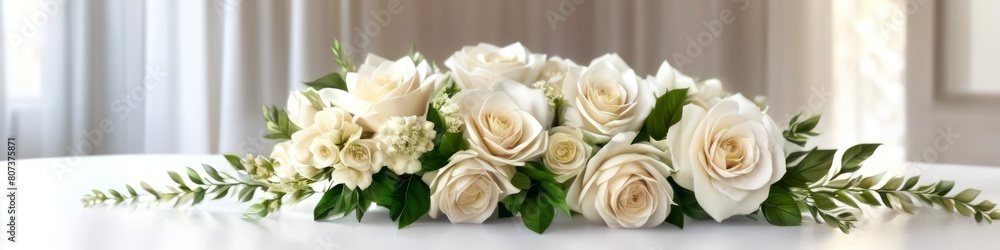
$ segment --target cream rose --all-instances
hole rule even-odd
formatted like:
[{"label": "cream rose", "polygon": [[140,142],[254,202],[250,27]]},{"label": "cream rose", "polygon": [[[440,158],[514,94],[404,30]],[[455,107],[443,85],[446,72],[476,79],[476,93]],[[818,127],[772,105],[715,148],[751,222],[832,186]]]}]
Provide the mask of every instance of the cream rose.
[{"label": "cream rose", "polygon": [[533,54],[518,42],[501,48],[491,44],[481,43],[476,46],[467,46],[458,51],[446,60],[444,64],[452,71],[456,84],[464,89],[488,88],[494,83],[501,79],[509,79],[524,84],[531,84],[535,82],[541,69],[545,63],[546,56],[542,54]]},{"label": "cream rose", "polygon": [[356,116],[358,124],[362,125],[367,131],[375,132],[391,117],[417,116],[421,117],[425,115],[430,96],[433,92],[437,75],[433,73],[429,64],[425,61],[415,65],[410,57],[405,57],[392,61],[370,54],[363,65],[359,65],[357,72],[351,72],[346,75],[345,79],[348,91],[330,88],[320,90],[319,94],[325,103],[331,103],[348,111]]},{"label": "cream rose", "polygon": [[353,138],[361,137],[362,127],[355,123],[352,115],[347,111],[338,107],[329,107],[317,113],[316,114],[314,119],[316,128],[325,137],[331,140],[332,143],[339,145],[344,143]]},{"label": "cream rose", "polygon": [[[316,113],[325,107],[314,107],[301,91],[292,91],[289,96],[287,103],[287,115],[290,121],[301,128],[312,126],[314,123],[314,117]],[[314,92],[311,88],[303,91]]]},{"label": "cream rose", "polygon": [[633,132],[626,132],[617,135],[591,158],[584,171],[573,182],[568,191],[566,200],[569,207],[585,216],[588,220],[597,222],[602,221],[614,228],[629,228],[652,227],[661,224],[670,212],[673,195],[673,190],[665,178],[671,174],[671,169],[656,156],[662,153],[649,144],[630,144],[637,134]]},{"label": "cream rose", "polygon": [[331,174],[331,180],[336,184],[342,184],[351,189],[359,188],[363,190],[370,186],[373,180],[372,173],[369,171],[363,171],[348,167],[336,167]]},{"label": "cream rose", "polygon": [[292,180],[296,177],[297,172],[288,154],[288,151],[292,144],[291,140],[276,144],[270,156],[275,174],[282,181],[287,181]]},{"label": "cream rose", "polygon": [[431,191],[431,200],[429,214],[432,218],[437,218],[439,212],[446,214],[452,223],[481,223],[493,214],[499,200],[509,195],[520,191],[509,182],[514,173],[514,169],[509,166],[495,166],[483,159],[478,157],[475,151],[466,150],[456,153],[449,159],[449,163],[441,169],[425,173],[422,178],[428,184]]},{"label": "cream rose", "polygon": [[340,161],[339,157],[340,151],[339,147],[327,136],[321,136],[313,140],[309,148],[309,150],[313,157],[312,162],[314,166],[322,166],[326,167],[333,166]]},{"label": "cream rose", "polygon": [[560,182],[564,182],[578,175],[585,166],[592,153],[592,147],[584,141],[582,133],[578,128],[562,127],[555,127],[550,132],[548,146],[544,158],[546,168],[556,175],[555,179]]},{"label": "cream rose", "polygon": [[668,62],[664,61],[657,72],[656,76],[648,76],[647,81],[652,85],[655,96],[659,97],[671,90],[684,88],[688,88],[688,96],[690,101],[694,104],[706,109],[710,108],[720,101],[726,94],[720,81],[716,79],[710,79],[699,82],[697,82],[692,78],[671,67]]},{"label": "cream rose", "polygon": [[460,108],[466,127],[464,134],[469,141],[473,150],[480,152],[482,157],[494,163],[520,166],[544,153],[547,142],[546,132],[551,125],[553,113],[542,90],[529,88],[522,84],[507,79],[496,83],[489,89],[466,89],[460,92],[454,97]]},{"label": "cream rose", "polygon": [[655,103],[655,99],[648,83],[642,82],[624,62],[621,58],[614,54],[610,54],[594,60],[588,68],[574,67],[568,71],[562,90],[566,103],[565,120],[564,124],[583,129],[584,134],[596,143],[605,143],[613,136],[623,132],[638,131],[644,123]]},{"label": "cream rose", "polygon": [[673,165],[678,169],[674,179],[679,185],[694,192],[697,200],[707,213],[719,221],[735,215],[747,214],[757,210],[762,202],[767,198],[770,186],[779,180],[786,173],[786,167],[783,148],[784,142],[781,131],[772,119],[761,111],[755,104],[739,94],[724,98],[707,112],[697,105],[684,105],[681,121],[670,128],[666,139],[671,145]]}]

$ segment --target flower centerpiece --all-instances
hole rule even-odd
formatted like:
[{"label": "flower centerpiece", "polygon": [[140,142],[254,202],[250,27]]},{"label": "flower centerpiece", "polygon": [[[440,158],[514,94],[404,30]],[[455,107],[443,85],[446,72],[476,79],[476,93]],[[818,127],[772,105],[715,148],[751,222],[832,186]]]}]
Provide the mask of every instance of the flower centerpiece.
[{"label": "flower centerpiece", "polygon": [[562,58],[533,53],[519,43],[503,47],[486,44],[464,47],[444,61],[445,71],[412,50],[409,56],[393,60],[371,55],[356,66],[335,41],[333,49],[341,70],[305,84],[308,88],[290,93],[286,108],[264,106],[263,115],[269,133],[264,137],[277,141],[270,155],[224,155],[231,168],[217,168],[204,164],[201,172],[189,167],[184,173],[167,172],[176,185],[156,188],[144,182],[118,190],[94,191],[81,199],[85,206],[139,202],[197,204],[206,199],[234,198],[240,202],[254,201],[244,216],[261,219],[288,204],[300,202],[313,195],[321,196],[312,214],[317,221],[354,215],[359,222],[372,205],[388,208],[390,217],[401,229],[428,214],[431,218],[447,217],[452,223],[481,223],[497,214],[500,218],[520,216],[527,227],[540,234],[548,228],[557,212],[618,228],[645,228],[667,223],[683,228],[686,218],[722,221],[733,216],[751,216],[779,226],[800,225],[807,217],[846,232],[855,227],[866,206],[883,206],[907,213],[920,203],[988,222],[1000,218],[996,205],[989,201],[974,202],[980,190],[968,189],[955,193],[951,180],[919,185],[919,176],[858,175],[858,170],[880,145],[860,144],[841,151],[834,149],[804,148],[821,117],[795,117],[783,128],[768,115],[766,103],[724,91],[720,80],[694,80],[664,62],[655,75],[641,77],[614,53],[602,56],[583,66]]}]

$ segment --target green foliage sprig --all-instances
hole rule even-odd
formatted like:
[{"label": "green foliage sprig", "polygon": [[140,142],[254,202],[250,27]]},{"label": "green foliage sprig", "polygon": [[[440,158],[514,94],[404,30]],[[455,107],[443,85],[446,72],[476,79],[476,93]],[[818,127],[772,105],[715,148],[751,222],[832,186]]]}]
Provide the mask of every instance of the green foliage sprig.
[{"label": "green foliage sprig", "polygon": [[[814,148],[810,150],[790,153],[786,159],[788,166],[786,174],[778,183],[771,187],[770,195],[761,206],[760,212],[770,224],[782,226],[801,225],[802,216],[806,211],[818,223],[823,223],[847,233],[853,228],[863,212],[861,205],[876,207],[883,206],[905,213],[912,214],[919,202],[929,206],[942,208],[946,211],[974,218],[976,222],[985,222],[990,223],[1000,217],[1000,210],[996,210],[996,204],[987,200],[974,203],[981,190],[967,189],[953,195],[949,196],[954,186],[953,181],[940,181],[918,187],[919,177],[888,176],[884,173],[872,176],[865,176],[858,173],[864,163],[878,148],[880,144],[860,144],[851,147],[844,151],[839,165],[834,165],[836,150]],[[814,116],[799,123],[797,115],[790,123],[790,128],[783,133],[787,141],[801,146],[805,145],[808,137],[818,135],[811,131],[819,121],[819,116]]]},{"label": "green foliage sprig", "polygon": [[566,192],[560,183],[554,179],[555,175],[546,169],[543,162],[533,161],[522,167],[516,167],[517,171],[510,182],[521,191],[515,194],[509,195],[502,199],[499,207],[501,217],[513,217],[519,213],[525,226],[535,232],[541,234],[552,224],[556,210],[561,211],[568,216],[572,213],[565,200]]},{"label": "green foliage sprig", "polygon": [[287,113],[284,109],[279,108],[275,106],[269,107],[265,106],[262,108],[268,131],[268,134],[264,135],[264,138],[281,141],[290,140],[292,134],[300,130],[300,128],[289,120]]}]

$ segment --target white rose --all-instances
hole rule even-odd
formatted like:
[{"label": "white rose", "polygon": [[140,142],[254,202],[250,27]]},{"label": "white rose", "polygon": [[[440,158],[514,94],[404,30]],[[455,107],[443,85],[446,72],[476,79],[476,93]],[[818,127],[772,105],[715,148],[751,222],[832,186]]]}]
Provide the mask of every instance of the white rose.
[{"label": "white rose", "polygon": [[598,222],[602,221],[614,228],[622,227],[627,228],[652,227],[661,224],[670,212],[673,195],[673,190],[665,178],[670,175],[670,168],[656,156],[661,153],[653,146],[646,144],[630,144],[638,133],[626,132],[614,136],[607,145],[597,152],[587,165],[583,173],[576,178],[568,190],[566,200],[569,207],[585,216],[588,220]]},{"label": "white rose", "polygon": [[454,97],[459,106],[466,126],[464,134],[471,144],[471,148],[481,153],[481,157],[495,163],[522,166],[526,162],[544,153],[547,142],[546,132],[551,125],[553,113],[542,90],[529,88],[519,83],[508,80],[495,83],[490,89],[466,89],[460,92]]},{"label": "white rose", "polygon": [[500,199],[520,191],[509,182],[514,173],[513,167],[507,166],[495,166],[483,159],[477,157],[477,152],[467,150],[455,153],[449,160],[448,164],[441,169],[425,173],[422,178],[424,182],[428,183],[431,191],[431,200],[429,214],[432,218],[437,218],[439,212],[444,213],[452,223],[481,223],[492,215]]},{"label": "white rose", "polygon": [[[301,128],[312,126],[314,123],[314,116],[318,111],[324,107],[314,107],[307,97],[299,91],[292,91],[289,96],[287,103],[287,115],[290,121]],[[310,89],[309,89],[303,91],[313,91],[315,90]]]},{"label": "white rose", "polygon": [[621,58],[614,54],[610,54],[594,60],[588,68],[574,67],[568,71],[562,91],[567,105],[564,118],[567,125],[581,128],[587,137],[597,143],[607,142],[613,136],[620,133],[639,130],[655,104],[655,99],[648,83],[642,82],[624,62]]},{"label": "white rose", "polygon": [[464,89],[488,88],[492,84],[501,79],[509,79],[524,84],[531,84],[535,82],[542,67],[545,63],[546,56],[542,54],[533,54],[518,42],[501,48],[491,44],[481,43],[476,46],[467,46],[458,51],[446,60],[444,64],[452,71],[456,84]]},{"label": "white rose", "polygon": [[687,88],[689,100],[694,104],[706,109],[710,108],[720,101],[726,94],[720,81],[716,79],[709,79],[701,82],[697,82],[692,78],[671,67],[669,63],[664,61],[657,72],[656,76],[648,76],[647,81],[652,85],[655,96],[659,97],[671,90],[678,89]]},{"label": "white rose", "polygon": [[684,105],[681,121],[668,130],[667,140],[671,145],[673,164],[678,170],[673,179],[682,187],[694,191],[697,200],[707,213],[719,221],[734,215],[748,214],[758,209],[761,203],[767,198],[770,186],[779,180],[786,173],[786,167],[783,148],[784,142],[781,131],[771,118],[758,109],[755,104],[741,95],[737,94],[724,99],[707,111],[696,105]]},{"label": "white rose", "polygon": [[554,127],[550,132],[547,150],[544,157],[545,165],[552,173],[556,174],[555,179],[560,182],[564,182],[578,175],[585,166],[592,153],[592,147],[583,140],[582,132],[578,128],[562,127]]},{"label": "white rose", "polygon": [[312,178],[321,171],[321,168],[329,167],[331,166],[314,165],[313,158],[313,154],[310,150],[314,140],[322,135],[317,126],[313,126],[300,130],[292,134],[291,139],[291,146],[288,151],[289,156],[292,164],[298,173],[307,178]]},{"label": "white rose", "polygon": [[565,59],[558,57],[551,57],[546,62],[542,68],[537,81],[545,81],[547,85],[560,92],[561,93],[566,74],[569,69],[573,67],[580,67],[569,59]]},{"label": "white rose", "polygon": [[280,180],[284,181],[288,181],[294,179],[297,172],[288,154],[288,151],[292,144],[291,140],[276,144],[270,156],[272,162],[272,166],[276,175]]},{"label": "white rose", "polygon": [[378,56],[369,54],[364,64],[358,66],[357,72],[348,72],[345,78],[348,91],[331,88],[322,89],[319,94],[325,103],[331,103],[348,111],[356,116],[358,124],[362,125],[367,131],[375,132],[391,117],[417,116],[424,117],[429,99],[434,90],[434,84],[439,75],[433,74],[430,65],[425,61],[415,65],[410,57],[404,57],[394,61],[389,61]]}]

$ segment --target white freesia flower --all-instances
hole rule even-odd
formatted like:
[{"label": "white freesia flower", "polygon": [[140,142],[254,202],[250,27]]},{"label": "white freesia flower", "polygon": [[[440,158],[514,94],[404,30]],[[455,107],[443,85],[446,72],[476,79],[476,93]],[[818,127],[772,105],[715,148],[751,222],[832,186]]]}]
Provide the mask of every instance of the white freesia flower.
[{"label": "white freesia flower", "polygon": [[652,85],[655,96],[659,97],[671,90],[678,89],[687,88],[689,100],[694,104],[706,109],[710,108],[720,101],[726,94],[720,81],[716,79],[710,79],[699,82],[675,69],[666,61],[664,61],[657,72],[656,76],[648,76],[647,81]]},{"label": "white freesia flower", "polygon": [[617,228],[621,227],[628,228],[651,227],[661,224],[670,212],[673,196],[673,190],[665,178],[670,175],[671,169],[656,156],[662,153],[649,144],[630,144],[637,134],[633,132],[625,132],[615,136],[591,158],[584,171],[574,180],[567,193],[566,201],[570,208],[584,215],[588,220],[597,222],[602,221],[611,227]]},{"label": "white freesia flower", "polygon": [[312,154],[313,160],[312,164],[315,166],[322,166],[326,167],[333,166],[340,161],[339,155],[340,151],[339,147],[328,136],[321,136],[313,140],[309,148],[310,153]]},{"label": "white freesia flower", "polygon": [[562,127],[555,127],[550,131],[548,147],[544,159],[545,165],[552,173],[556,174],[555,179],[560,182],[564,182],[578,175],[585,166],[592,153],[592,147],[584,141],[582,132],[578,128]]},{"label": "white freesia flower", "polygon": [[340,159],[343,166],[366,172],[375,173],[381,170],[384,159],[383,151],[378,150],[378,142],[372,139],[358,139],[349,141],[343,145],[341,152]]},{"label": "white freesia flower", "polygon": [[668,130],[667,140],[671,145],[673,164],[678,170],[674,178],[677,184],[694,192],[697,200],[707,213],[719,221],[735,215],[747,214],[757,210],[762,202],[767,198],[770,186],[778,181],[786,172],[783,137],[781,131],[772,119],[761,111],[755,104],[739,93],[724,99],[707,111],[696,105],[684,105],[681,120]]},{"label": "white freesia flower", "polygon": [[383,153],[378,148],[378,142],[372,139],[360,139],[354,138],[344,144],[339,155],[340,162],[334,166],[334,169],[331,174],[331,178],[334,184],[343,184],[350,189],[359,188],[363,190],[370,186],[372,182],[372,175],[380,171],[383,165],[384,157]]},{"label": "white freesia flower", "polygon": [[329,139],[335,144],[339,145],[344,143],[352,138],[360,137],[363,131],[360,125],[356,124],[352,115],[347,111],[338,107],[329,107],[315,114],[315,125],[318,131],[324,135],[322,136]]},{"label": "white freesia flower", "polygon": [[397,174],[411,174],[415,173],[421,169],[421,165],[418,159],[422,154],[432,150],[434,146],[433,141],[436,135],[433,123],[419,119],[415,116],[410,116],[406,117],[393,117],[386,123],[381,128],[374,138],[380,142],[380,147],[384,152],[387,158],[384,164]]},{"label": "white freesia flower", "polygon": [[485,160],[478,157],[475,151],[468,150],[455,153],[449,160],[448,164],[441,169],[425,173],[422,178],[424,182],[428,183],[431,191],[431,202],[428,214],[433,218],[437,218],[439,212],[446,214],[452,223],[481,223],[493,214],[499,200],[509,195],[521,191],[512,185],[510,181],[514,173],[514,169],[510,166],[503,165],[495,166]]},{"label": "white freesia flower", "polygon": [[391,117],[417,116],[424,117],[430,97],[434,90],[434,84],[439,75],[433,73],[429,64],[425,61],[415,65],[410,57],[404,57],[394,61],[390,61],[375,55],[369,54],[364,64],[358,66],[357,72],[348,72],[345,78],[348,91],[331,88],[320,90],[319,94],[325,103],[331,103],[348,111],[356,116],[357,123],[361,125],[368,131],[375,132]]},{"label": "white freesia flower", "polygon": [[488,88],[494,83],[502,79],[509,79],[524,84],[530,84],[534,83],[545,63],[546,56],[542,54],[533,54],[518,42],[501,48],[491,44],[481,43],[476,46],[467,46],[458,51],[446,60],[444,64],[451,69],[457,85],[464,89],[475,89]]},{"label": "white freesia flower", "polygon": [[288,152],[294,166],[298,173],[307,178],[311,178],[320,172],[321,168],[330,167],[328,166],[319,166],[313,164],[313,156],[310,148],[314,140],[322,135],[321,131],[316,126],[312,126],[293,133],[291,137],[292,145]]},{"label": "white freesia flower", "polygon": [[363,171],[348,167],[339,167],[334,169],[331,174],[331,178],[334,183],[344,184],[347,188],[352,189],[359,188],[363,190],[370,186],[373,180],[372,173],[368,171]]},{"label": "white freesia flower", "polygon": [[588,68],[574,67],[568,71],[563,88],[563,94],[567,107],[565,113],[565,125],[582,128],[585,135],[596,143],[607,142],[613,136],[620,133],[639,130],[655,104],[655,99],[648,83],[642,82],[624,62],[621,58],[614,54],[609,54],[594,60]]},{"label": "white freesia flower", "polygon": [[[290,121],[301,128],[312,126],[314,123],[314,117],[318,110],[321,110],[325,107],[314,107],[307,97],[300,91],[292,91],[289,96],[287,103],[287,115]],[[311,88],[303,91],[314,92]]]},{"label": "white freesia flower", "polygon": [[276,144],[270,156],[275,174],[281,181],[288,181],[294,179],[297,172],[288,153],[289,149],[292,144],[291,140]]},{"label": "white freesia flower", "polygon": [[480,152],[482,157],[494,163],[520,166],[544,153],[547,142],[546,133],[551,124],[553,113],[547,102],[542,90],[529,88],[522,84],[508,80],[495,83],[490,89],[465,89],[454,96],[460,107],[466,126],[464,134],[469,141],[472,149]]}]

